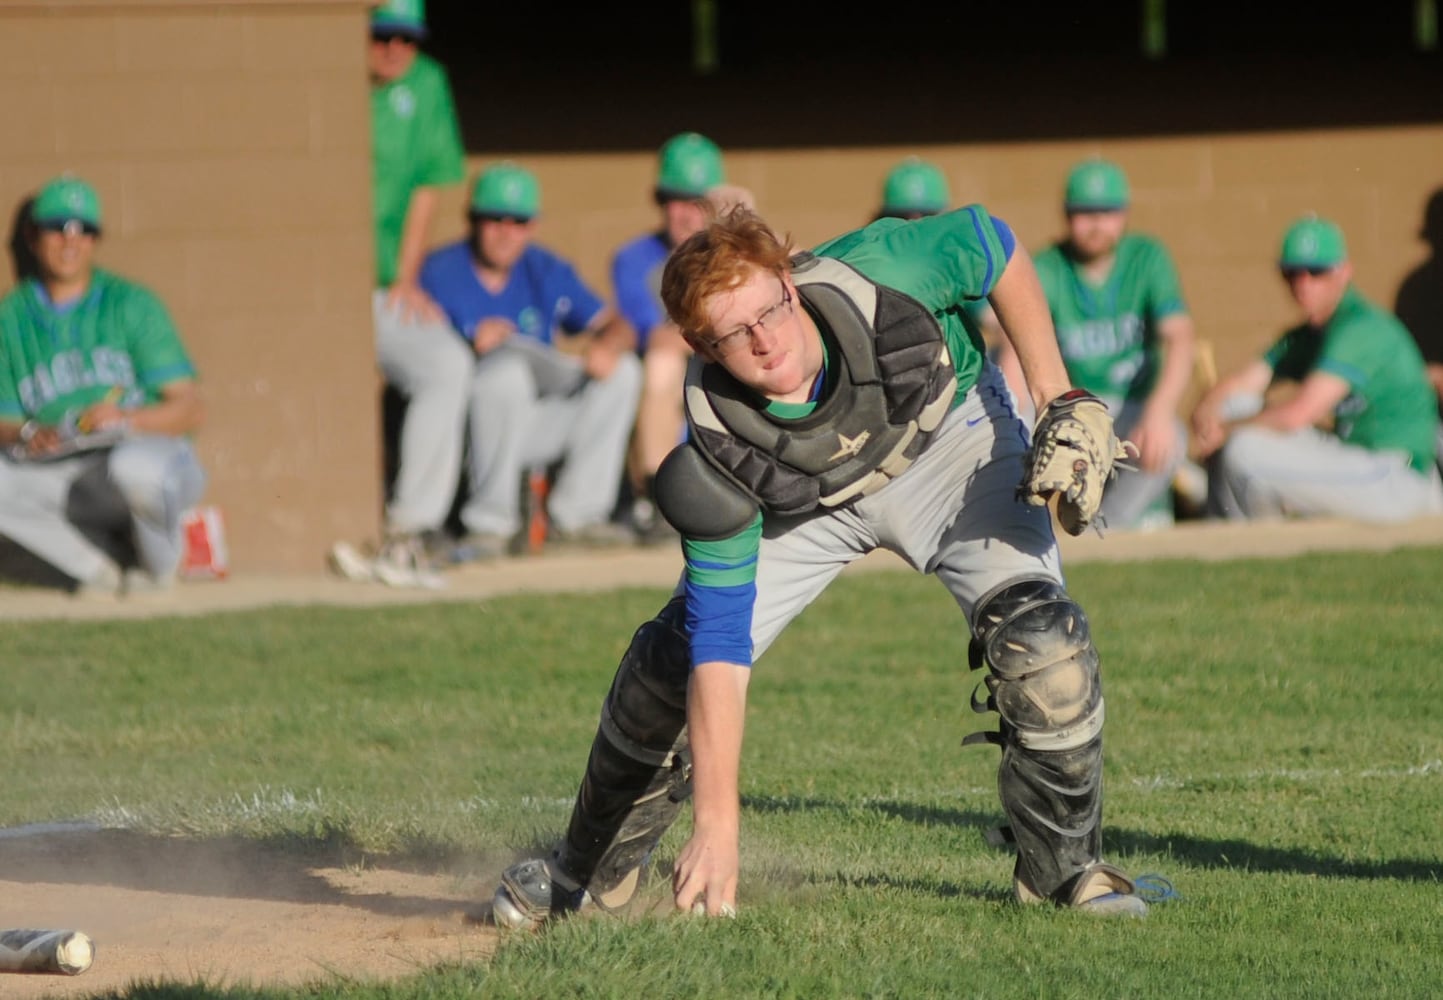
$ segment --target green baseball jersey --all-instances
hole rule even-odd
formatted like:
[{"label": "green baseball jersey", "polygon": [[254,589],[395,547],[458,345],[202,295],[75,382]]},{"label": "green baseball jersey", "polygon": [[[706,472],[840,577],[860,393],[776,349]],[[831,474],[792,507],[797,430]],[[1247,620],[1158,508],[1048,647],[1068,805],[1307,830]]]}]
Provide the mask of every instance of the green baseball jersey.
[{"label": "green baseball jersey", "polygon": [[1144,400],[1155,384],[1160,369],[1157,326],[1164,317],[1187,312],[1177,272],[1168,251],[1154,238],[1129,232],[1120,240],[1112,268],[1104,282],[1096,286],[1085,279],[1080,265],[1071,258],[1062,244],[1056,244],[1036,255],[1035,262],[1056,330],[1061,353],[1072,383],[1108,400]]},{"label": "green baseball jersey", "polygon": [[[911,222],[893,218],[882,219],[814,247],[815,254],[841,260],[872,281],[908,295],[930,311],[941,326],[957,376],[956,402],[975,384],[983,363],[984,345],[975,322],[966,312],[966,304],[989,295],[1007,264],[1015,245],[1010,229],[974,204]],[[683,538],[693,663],[715,660],[751,664],[750,615],[764,515],[759,511],[748,527],[728,538],[708,541]],[[803,419],[815,409],[815,403],[788,404],[773,401],[766,408],[771,415],[784,419]],[[829,351],[828,369],[835,368]]]},{"label": "green baseball jersey", "polygon": [[196,378],[195,369],[162,302],[148,289],[97,268],[87,291],[79,300],[56,307],[36,280],[28,280],[0,300],[0,419],[56,424],[117,392],[119,405],[132,407],[157,401],[166,384]]},{"label": "green baseball jersey", "polygon": [[984,208],[976,204],[913,221],[890,218],[882,219],[817,246],[815,253],[844,261],[875,282],[909,295],[930,310],[941,326],[957,375],[956,402],[976,383],[985,355],[985,345],[977,323],[967,307],[990,294],[1010,258],[1012,232],[992,218]]},{"label": "green baseball jersey", "polygon": [[1334,409],[1334,430],[1340,439],[1373,451],[1397,450],[1409,453],[1412,467],[1425,474],[1434,464],[1435,438],[1438,416],[1436,396],[1427,377],[1424,362],[1412,336],[1396,317],[1375,305],[1350,286],[1331,319],[1320,330],[1304,324],[1286,331],[1263,356],[1277,378],[1300,380],[1313,371],[1327,372],[1347,381],[1351,391]]},{"label": "green baseball jersey", "polygon": [[395,279],[402,235],[411,196],[415,188],[458,183],[464,179],[465,165],[459,123],[449,82],[442,65],[420,52],[402,78],[372,89],[373,203],[376,249],[377,287],[388,287]]}]

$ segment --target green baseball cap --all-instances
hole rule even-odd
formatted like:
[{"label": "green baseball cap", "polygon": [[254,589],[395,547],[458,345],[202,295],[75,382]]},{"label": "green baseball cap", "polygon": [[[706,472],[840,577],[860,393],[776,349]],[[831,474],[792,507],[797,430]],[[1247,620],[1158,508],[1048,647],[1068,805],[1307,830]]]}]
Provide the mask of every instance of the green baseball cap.
[{"label": "green baseball cap", "polygon": [[373,33],[404,34],[422,40],[429,34],[426,22],[424,0],[387,0],[373,9],[371,16],[371,29]]},{"label": "green baseball cap", "polygon": [[1068,177],[1065,192],[1064,207],[1066,211],[1115,211],[1127,208],[1130,202],[1130,189],[1125,173],[1115,164],[1100,158],[1083,162],[1074,167]]},{"label": "green baseball cap", "polygon": [[721,150],[713,141],[698,133],[684,132],[670,138],[659,150],[656,189],[657,196],[664,199],[696,199],[704,197],[710,189],[725,182]]},{"label": "green baseball cap", "polygon": [[1348,257],[1342,230],[1335,223],[1310,214],[1294,222],[1285,233],[1280,249],[1279,266],[1285,268],[1331,268],[1343,263]]},{"label": "green baseball cap", "polygon": [[477,178],[472,190],[471,213],[478,216],[506,216],[528,220],[538,214],[540,209],[540,188],[535,175],[528,170],[510,161],[502,161],[486,168]]},{"label": "green baseball cap", "polygon": [[101,207],[97,193],[90,184],[70,174],[64,174],[48,182],[37,195],[31,207],[30,218],[36,224],[77,220],[99,231],[101,224]]},{"label": "green baseball cap", "polygon": [[937,167],[914,156],[909,156],[893,168],[884,181],[882,213],[888,215],[921,213],[931,215],[947,210],[950,200],[950,191],[945,176]]}]

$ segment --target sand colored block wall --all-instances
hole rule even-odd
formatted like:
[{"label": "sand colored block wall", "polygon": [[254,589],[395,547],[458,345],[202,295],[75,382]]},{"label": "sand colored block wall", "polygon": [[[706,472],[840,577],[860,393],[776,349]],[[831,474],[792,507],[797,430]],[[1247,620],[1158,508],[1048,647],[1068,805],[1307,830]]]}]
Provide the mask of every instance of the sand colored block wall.
[{"label": "sand colored block wall", "polygon": [[[210,411],[197,445],[211,476],[207,499],[224,509],[234,567],[316,570],[333,538],[373,536],[379,513],[378,389],[369,306],[372,277],[369,110],[365,63],[365,0],[277,0],[12,3],[0,6],[0,31],[7,57],[0,61],[0,135],[0,201],[9,224],[16,206],[55,173],[71,169],[95,184],[104,204],[105,229],[97,263],[153,287],[166,302],[200,369]],[[0,290],[13,282],[7,265]]]}]

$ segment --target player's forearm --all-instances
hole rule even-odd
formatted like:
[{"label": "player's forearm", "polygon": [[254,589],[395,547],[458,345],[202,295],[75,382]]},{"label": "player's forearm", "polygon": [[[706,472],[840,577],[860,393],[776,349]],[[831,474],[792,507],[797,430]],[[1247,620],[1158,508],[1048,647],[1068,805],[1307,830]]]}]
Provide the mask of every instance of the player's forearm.
[{"label": "player's forearm", "polygon": [[739,773],[744,721],[745,693],[750,670],[733,664],[719,661],[700,664],[693,670],[688,692],[688,733],[692,757],[694,821],[697,827],[724,832],[739,829]]},{"label": "player's forearm", "polygon": [[1191,380],[1196,351],[1192,325],[1189,319],[1175,327],[1164,339],[1163,364],[1156,384],[1148,399],[1148,407],[1170,417],[1176,413]]},{"label": "player's forearm", "polygon": [[1019,245],[989,297],[989,301],[1012,348],[1027,388],[1038,411],[1055,397],[1070,388],[1070,382],[1059,348],[1049,309],[1031,257]]},{"label": "player's forearm", "polygon": [[22,442],[22,421],[6,421],[0,421],[0,447],[11,447]]},{"label": "player's forearm", "polygon": [[428,242],[430,225],[438,199],[436,191],[428,187],[420,187],[412,192],[403,226],[396,271],[396,283],[402,285],[416,285]]}]

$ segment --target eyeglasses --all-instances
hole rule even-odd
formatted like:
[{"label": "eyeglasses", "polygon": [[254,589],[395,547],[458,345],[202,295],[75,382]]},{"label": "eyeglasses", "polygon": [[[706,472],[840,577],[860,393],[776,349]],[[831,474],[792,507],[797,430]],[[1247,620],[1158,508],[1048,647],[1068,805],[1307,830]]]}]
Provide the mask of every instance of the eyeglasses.
[{"label": "eyeglasses", "polygon": [[1280,273],[1285,280],[1291,281],[1305,273],[1312,277],[1319,277],[1331,273],[1335,268],[1331,266],[1285,267],[1280,267]]},{"label": "eyeglasses", "polygon": [[51,219],[36,223],[36,227],[41,231],[75,237],[80,235],[95,236],[99,235],[99,227],[91,223],[78,219]]},{"label": "eyeglasses", "polygon": [[783,284],[783,297],[780,301],[762,312],[753,323],[743,325],[709,343],[709,347],[719,355],[731,354],[749,344],[751,339],[758,331],[773,332],[791,315],[792,296],[789,289]]}]

